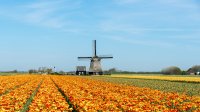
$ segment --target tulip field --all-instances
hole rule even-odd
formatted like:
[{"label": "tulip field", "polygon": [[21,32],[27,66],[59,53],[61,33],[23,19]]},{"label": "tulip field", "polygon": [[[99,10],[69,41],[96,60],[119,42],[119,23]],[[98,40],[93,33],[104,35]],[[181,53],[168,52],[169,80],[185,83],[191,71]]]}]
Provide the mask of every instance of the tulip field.
[{"label": "tulip field", "polygon": [[125,112],[123,111],[136,112],[149,112],[153,111],[168,112],[200,112],[200,96],[196,95],[192,96],[175,92],[166,92],[158,90],[145,87],[139,87],[131,85],[127,85],[98,80],[91,78],[86,78],[91,76],[84,77],[76,76],[69,76],[47,75],[30,75],[25,75],[0,76],[0,112],[13,112],[17,111],[26,112],[42,112],[40,111],[49,112],[47,111],[56,112],[79,112],[110,111]]},{"label": "tulip field", "polygon": [[150,74],[152,75],[146,74],[140,74],[128,75],[122,74],[124,75],[120,75],[102,76],[95,76],[85,77],[83,78],[93,79],[101,81],[114,83],[119,84],[127,85],[131,86],[144,87],[158,90],[166,92],[177,92],[180,94],[186,94],[189,96],[200,96],[200,76],[193,76],[185,75],[187,76],[177,75],[172,76],[170,75],[158,75]]},{"label": "tulip field", "polygon": [[156,76],[153,76],[149,75],[151,76],[145,75],[113,75],[110,77],[114,77],[118,78],[116,77],[120,78],[120,77],[124,78],[128,78],[143,79],[153,79],[160,80],[175,81],[190,82],[200,82],[200,77],[196,76],[197,77],[193,77],[189,76],[191,77],[187,76],[183,77],[179,76],[168,76],[170,75],[166,76],[165,75],[159,76],[160,75]]}]

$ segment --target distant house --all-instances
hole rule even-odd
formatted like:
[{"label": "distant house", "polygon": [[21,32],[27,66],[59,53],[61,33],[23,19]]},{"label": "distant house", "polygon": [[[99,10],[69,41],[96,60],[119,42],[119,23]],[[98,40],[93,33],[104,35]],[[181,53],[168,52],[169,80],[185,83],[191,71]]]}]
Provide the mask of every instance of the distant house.
[{"label": "distant house", "polygon": [[189,75],[200,75],[200,69],[199,71],[195,71],[191,68],[189,68],[187,72]]},{"label": "distant house", "polygon": [[193,72],[192,68],[190,68],[187,70],[187,74],[192,75],[194,75],[194,70]]},{"label": "distant house", "polygon": [[76,69],[76,75],[86,75],[86,66],[77,66]]}]

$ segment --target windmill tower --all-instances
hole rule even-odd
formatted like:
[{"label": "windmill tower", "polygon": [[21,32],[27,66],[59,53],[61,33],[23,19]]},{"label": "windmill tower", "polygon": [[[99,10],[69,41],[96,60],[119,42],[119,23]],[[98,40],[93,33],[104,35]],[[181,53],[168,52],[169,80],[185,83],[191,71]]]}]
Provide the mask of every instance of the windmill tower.
[{"label": "windmill tower", "polygon": [[78,57],[78,59],[90,59],[90,63],[89,74],[92,75],[102,75],[103,73],[101,66],[101,59],[109,59],[114,57],[110,56],[97,56],[96,47],[96,40],[94,40],[93,45],[94,43],[93,49],[94,47],[94,53],[92,57]]}]

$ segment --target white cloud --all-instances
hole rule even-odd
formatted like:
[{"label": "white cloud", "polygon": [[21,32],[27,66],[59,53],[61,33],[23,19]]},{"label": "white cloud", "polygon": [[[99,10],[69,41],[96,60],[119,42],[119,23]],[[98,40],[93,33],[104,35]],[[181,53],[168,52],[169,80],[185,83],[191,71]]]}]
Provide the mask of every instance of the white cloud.
[{"label": "white cloud", "polygon": [[47,27],[58,28],[62,28],[64,24],[64,21],[58,16],[57,18],[55,14],[59,9],[60,11],[59,5],[61,5],[63,1],[61,1],[45,2],[41,1],[43,2],[34,3],[23,6],[24,7],[28,10],[24,15],[24,16],[21,17],[25,19],[23,20],[27,20],[27,22],[38,25],[46,26]]},{"label": "white cloud", "polygon": [[[59,28],[61,29],[68,25],[69,23],[72,24],[72,20],[67,19],[66,16],[67,16],[69,11],[72,11],[80,6],[80,2],[78,1],[74,2],[69,0],[52,1],[48,1],[44,0],[46,1],[39,1],[26,4],[18,5],[11,8],[7,7],[4,7],[4,11],[1,14],[1,15],[6,16],[13,19],[23,22],[38,26],[48,27],[53,28]],[[69,21],[71,22],[68,22]]]},{"label": "white cloud", "polygon": [[[141,45],[156,46],[171,46],[175,45],[180,42],[176,41],[177,40],[185,40],[185,38],[196,37],[200,36],[197,34],[190,35],[194,32],[200,32],[200,27],[194,24],[200,22],[199,18],[200,14],[199,15],[198,5],[194,1],[184,0],[164,0],[146,1],[140,0],[142,1],[134,0],[114,0],[115,3],[119,3],[119,5],[126,5],[129,10],[119,10],[121,11],[110,10],[105,13],[104,14],[105,19],[101,21],[100,28],[105,33],[109,34],[111,39],[128,43]],[[144,8],[128,6],[130,4],[138,3],[139,2],[144,4],[147,3],[152,3],[150,4],[146,4]],[[175,42],[171,42],[170,38],[175,39]],[[153,38],[152,35],[156,35]],[[150,40],[152,38],[155,40]]]},{"label": "white cloud", "polygon": [[[159,45],[159,42],[161,42],[161,45],[166,45],[162,41],[153,42],[142,39],[137,41],[125,41],[128,40],[120,37],[122,35],[126,35],[127,37],[136,36],[139,38],[145,35],[153,35],[150,33],[163,33],[163,35],[170,32],[171,33],[184,32],[188,30],[194,31],[199,29],[186,28],[188,24],[191,24],[187,21],[195,19],[197,21],[199,20],[196,18],[200,16],[196,10],[197,6],[194,2],[190,2],[185,0],[181,1],[182,0],[171,0],[167,1],[161,0],[155,0],[149,7],[149,3],[147,6],[147,9],[137,9],[123,10],[125,9],[120,10],[120,7],[117,11],[111,8],[105,11],[98,11],[99,13],[93,16],[99,15],[96,17],[102,17],[103,19],[96,20],[97,24],[94,26],[89,26],[88,24],[82,23],[77,19],[73,19],[73,17],[83,13],[81,9],[80,10],[81,5],[82,5],[80,1],[67,0],[51,1],[43,0],[39,1],[14,7],[11,9],[7,8],[8,10],[1,11],[1,16],[6,14],[12,18],[16,19],[20,21],[39,26],[55,28],[65,32],[80,33],[90,33],[90,32],[111,34],[115,35],[119,32],[121,32],[117,34],[123,33],[115,38],[113,35],[113,39],[117,40],[121,40],[125,42],[133,43],[138,44],[145,45],[149,43],[154,43],[155,45]],[[178,17],[181,15],[175,12],[176,16],[170,13],[178,9],[169,7],[170,12],[166,13],[161,13],[154,7],[161,7],[166,5],[175,7],[185,7],[189,8],[194,7],[192,11],[194,13],[186,13],[182,14],[184,18]],[[116,3],[122,4],[126,5],[127,4],[132,4],[140,2],[148,2],[150,1],[138,0],[112,0]],[[185,22],[184,27],[172,24],[174,23],[179,23],[179,21]],[[184,8],[182,12],[187,11]],[[189,20],[185,20],[186,17]],[[170,23],[163,23],[168,22]]]}]

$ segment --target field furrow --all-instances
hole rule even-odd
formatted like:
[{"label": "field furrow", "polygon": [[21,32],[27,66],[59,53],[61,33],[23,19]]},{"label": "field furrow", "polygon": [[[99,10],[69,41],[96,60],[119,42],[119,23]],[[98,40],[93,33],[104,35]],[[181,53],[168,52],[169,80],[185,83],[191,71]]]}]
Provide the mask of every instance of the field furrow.
[{"label": "field furrow", "polygon": [[[148,112],[154,111],[171,112],[200,112],[200,96],[190,96],[183,94],[179,94],[176,92],[165,92],[148,88],[143,87],[139,87],[121,84],[106,82],[106,80],[98,80],[91,78],[75,76],[69,76],[47,75],[28,75],[26,76],[21,76],[13,78],[6,76],[10,78],[7,83],[11,83],[12,81],[17,79],[21,77],[22,81],[26,79],[31,80],[18,88],[13,89],[6,94],[2,94],[0,97],[0,111],[7,111],[11,112],[18,111],[27,112],[54,111],[58,112],[69,111],[77,111],[81,112],[94,111],[130,111],[130,112],[134,111],[141,112],[141,111]],[[2,82],[4,78],[0,77],[0,79]]]},{"label": "field furrow", "polygon": [[184,95],[180,95],[176,93],[170,93],[162,92],[157,90],[153,90],[148,88],[140,88],[138,87],[121,85],[109,83],[104,82],[95,80],[84,79],[79,77],[67,77],[69,76],[62,77],[56,76],[52,76],[53,79],[69,98],[71,102],[78,111],[90,111],[94,110],[105,111],[107,110],[112,111],[143,111],[141,110],[150,111],[200,111],[200,98],[198,97],[191,97]]},{"label": "field furrow", "polygon": [[6,92],[11,90],[24,84],[30,80],[30,76],[28,77],[29,76],[23,77],[25,76],[0,76],[0,96]]},{"label": "field furrow", "polygon": [[23,107],[32,94],[38,86],[39,83],[41,82],[42,78],[41,76],[32,76],[28,78],[31,80],[29,83],[27,83],[19,88],[16,89],[12,91],[5,95],[0,96],[0,111],[19,111],[23,109]]},{"label": "field furrow", "polygon": [[54,83],[53,82],[50,78],[49,76],[45,76],[45,78],[39,89],[34,98],[30,106],[29,107],[29,112],[34,112],[47,111],[45,112],[52,111],[71,111],[73,110],[69,108],[69,104],[65,101],[65,99],[58,90]]},{"label": "field furrow", "polygon": [[141,87],[144,88],[144,87],[149,88],[166,92],[178,92],[180,94],[185,94],[189,96],[200,96],[200,83],[195,82],[193,83],[189,82],[191,83],[186,82],[174,81],[151,79],[142,79],[136,78],[138,79],[133,78],[129,78],[117,77],[119,78],[104,76],[95,76],[85,77],[83,76],[82,78],[92,79],[93,80],[97,80],[101,81],[114,83],[119,84],[133,86]]}]

